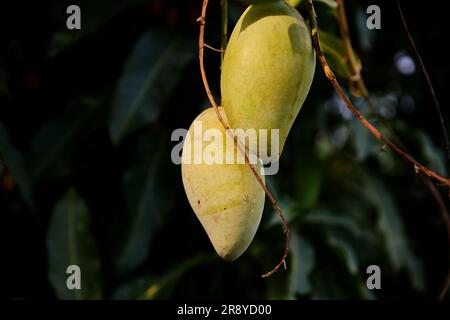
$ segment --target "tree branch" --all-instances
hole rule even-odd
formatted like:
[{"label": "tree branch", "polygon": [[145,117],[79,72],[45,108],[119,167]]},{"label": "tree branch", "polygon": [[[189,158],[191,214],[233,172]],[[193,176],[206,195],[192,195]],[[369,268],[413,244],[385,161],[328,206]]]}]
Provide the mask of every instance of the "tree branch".
[{"label": "tree branch", "polygon": [[311,34],[317,55],[327,78],[331,83],[336,92],[344,104],[365,127],[370,131],[373,136],[384,143],[405,160],[413,165],[414,169],[417,173],[422,172],[427,176],[434,179],[447,186],[450,187],[450,179],[442,176],[431,169],[421,164],[410,155],[388,139],[383,136],[358,110],[352,103],[346,95],[329,65],[325,57],[320,45],[317,22],[312,0],[308,0],[307,6],[308,8],[310,19],[309,19]]}]

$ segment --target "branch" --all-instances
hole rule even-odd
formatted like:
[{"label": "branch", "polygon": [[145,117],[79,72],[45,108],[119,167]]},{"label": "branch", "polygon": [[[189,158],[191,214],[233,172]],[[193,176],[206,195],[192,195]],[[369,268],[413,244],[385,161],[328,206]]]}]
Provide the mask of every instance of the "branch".
[{"label": "branch", "polygon": [[311,34],[317,55],[326,76],[343,102],[347,109],[349,109],[354,115],[371,133],[374,137],[388,146],[405,160],[413,165],[414,169],[417,173],[422,172],[427,176],[434,179],[447,186],[450,187],[450,179],[442,176],[431,169],[421,164],[410,155],[388,139],[383,136],[357,109],[348,98],[329,65],[325,57],[320,45],[317,22],[312,0],[308,0],[307,6],[309,11],[310,19],[309,19]]},{"label": "branch", "polygon": [[420,54],[418,50],[414,40],[410,32],[400,4],[399,0],[397,2],[398,8],[403,26],[409,40],[411,46],[413,50],[421,68],[423,74],[425,78],[431,94],[434,104],[436,113],[440,122],[440,125],[445,144],[447,158],[450,158],[450,150],[449,141],[445,124],[441,110],[440,105],[438,100],[428,72],[424,64]]},{"label": "branch", "polygon": [[265,184],[253,165],[249,161],[248,155],[245,149],[224,120],[219,111],[218,106],[213,95],[212,95],[207,78],[204,66],[204,38],[208,0],[203,0],[201,17],[196,20],[200,22],[199,45],[199,54],[200,70],[205,90],[209,100],[219,120],[226,132],[228,134],[232,137],[239,151],[244,155],[246,164],[247,164],[260,185],[270,200],[273,206],[276,210],[282,222],[285,239],[285,249],[281,260],[272,270],[262,275],[263,278],[269,277],[279,270],[282,266],[287,270],[286,261],[288,256],[289,246],[289,229],[281,208],[274,197]]}]

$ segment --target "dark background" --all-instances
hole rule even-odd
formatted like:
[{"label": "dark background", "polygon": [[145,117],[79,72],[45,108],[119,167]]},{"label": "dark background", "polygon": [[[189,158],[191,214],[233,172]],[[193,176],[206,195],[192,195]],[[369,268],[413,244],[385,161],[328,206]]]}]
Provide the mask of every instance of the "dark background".
[{"label": "dark background", "polygon": [[[201,1],[18,1],[2,1],[0,8],[0,206],[3,255],[2,294],[9,299],[99,298],[112,299],[159,298],[252,298],[351,299],[436,298],[443,285],[449,267],[447,233],[436,201],[412,167],[375,140],[347,113],[335,97],[318,63],[312,88],[288,138],[278,175],[267,181],[286,213],[293,235],[289,269],[264,280],[259,276],[273,267],[282,255],[283,243],[281,227],[273,209],[267,203],[259,231],[247,252],[235,262],[229,264],[217,258],[211,245],[189,205],[182,186],[180,168],[170,162],[171,132],[177,128],[186,128],[208,103],[200,77],[197,42]],[[376,110],[371,110],[361,98],[354,98],[355,105],[377,126],[390,125],[417,160],[446,176],[448,167],[441,131],[427,86],[416,62],[416,71],[409,75],[403,74],[397,64],[399,57],[414,57],[403,29],[395,1],[377,2],[381,7],[382,29],[371,31],[365,28],[365,8],[372,2],[346,0],[346,6],[353,44],[363,64],[363,75]],[[445,119],[449,119],[448,108],[447,18],[445,2],[435,1],[431,3],[403,1],[403,8],[413,36],[431,75]],[[206,43],[220,48],[220,4],[214,0],[209,4]],[[207,50],[206,71],[215,96],[219,98],[220,54]],[[76,293],[65,290],[65,267],[77,263],[82,269],[83,291]],[[316,4],[320,28],[338,36],[337,25],[330,8],[321,2]],[[82,31],[70,31],[65,28],[66,8],[70,4],[80,4],[82,15]],[[366,268],[372,264],[380,265],[382,272],[382,290],[370,291],[365,288]],[[237,1],[230,1],[230,31],[245,7]],[[448,206],[448,189],[438,185],[438,189]],[[391,138],[390,130],[381,131]]]}]

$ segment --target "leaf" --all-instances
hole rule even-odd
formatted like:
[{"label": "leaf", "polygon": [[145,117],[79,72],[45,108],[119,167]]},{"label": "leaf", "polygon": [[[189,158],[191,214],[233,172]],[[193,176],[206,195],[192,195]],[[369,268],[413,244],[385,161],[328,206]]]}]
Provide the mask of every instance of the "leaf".
[{"label": "leaf", "polygon": [[379,145],[377,141],[365,127],[356,119],[352,119],[350,123],[352,138],[351,140],[355,151],[357,160],[361,162],[362,161],[366,160],[367,157],[379,151]]},{"label": "leaf", "polygon": [[346,52],[342,40],[335,36],[322,30],[319,30],[319,34],[321,46],[330,66],[335,73],[339,76],[345,79],[351,79],[352,75],[351,71],[348,65],[348,59],[346,56]]},{"label": "leaf", "polygon": [[337,236],[329,230],[327,232],[327,241],[330,246],[335,249],[338,254],[343,260],[349,272],[354,275],[358,272],[359,264],[357,256],[352,246],[346,241],[340,237]]},{"label": "leaf", "polygon": [[332,227],[337,228],[341,228],[349,232],[356,237],[362,237],[363,233],[353,220],[347,216],[340,214],[336,214],[323,209],[319,209],[309,212],[303,220],[303,223],[314,224],[320,224],[326,226],[327,228]]},{"label": "leaf", "polygon": [[174,287],[183,276],[190,270],[202,264],[218,261],[216,255],[204,255],[202,254],[190,259],[178,263],[165,273],[160,276],[144,276],[131,281],[126,284],[119,287],[113,294],[113,299],[117,299],[121,300],[126,299],[144,299],[148,300],[153,299],[166,299],[170,298]]},{"label": "leaf", "polygon": [[301,207],[306,208],[311,208],[315,206],[319,198],[323,180],[322,171],[318,166],[311,163],[305,161],[301,161],[296,168],[294,172],[294,182],[295,198]]},{"label": "leaf", "polygon": [[29,174],[22,155],[11,143],[9,137],[6,127],[0,122],[0,156],[4,161],[10,170],[13,177],[19,187],[21,195],[27,204],[33,209],[32,190],[32,180]]},{"label": "leaf", "polygon": [[[287,223],[291,223],[299,217],[301,217],[305,209],[296,202],[288,199],[282,199],[278,198],[280,206],[283,208],[283,214]],[[274,208],[272,211],[273,213],[267,221],[265,225],[266,228],[270,228],[274,226],[277,226],[281,224],[281,220],[276,210]],[[272,188],[268,190],[273,190]]]},{"label": "leaf", "polygon": [[104,110],[99,106],[99,102],[95,99],[87,97],[83,97],[78,99],[71,105],[66,113],[59,117],[50,120],[40,128],[31,143],[29,153],[27,157],[31,168],[31,172],[34,179],[39,179],[45,175],[46,178],[57,176],[65,176],[70,170],[67,163],[69,161],[68,156],[73,150],[73,144],[81,138],[87,136],[92,129],[102,125],[104,116]]},{"label": "leaf", "polygon": [[447,171],[445,162],[445,156],[443,151],[435,145],[431,138],[427,134],[422,131],[417,131],[416,134],[419,145],[421,149],[422,154],[427,161],[430,168],[434,170],[443,176],[447,176]]},{"label": "leaf", "polygon": [[[127,207],[127,219],[128,226],[125,230],[125,239],[121,240],[120,253],[115,261],[119,273],[127,273],[141,264],[147,256],[151,242],[156,233],[166,220],[171,212],[174,203],[175,191],[170,174],[173,170],[166,141],[169,141],[169,135],[155,130],[143,135],[138,142],[138,146],[134,156],[133,165],[125,171],[123,179],[123,190]],[[119,225],[123,228],[124,222],[122,218]]]},{"label": "leaf", "polygon": [[310,274],[314,268],[315,264],[315,251],[313,245],[305,238],[297,234],[294,234],[291,239],[290,248],[291,259],[289,277],[289,299],[294,299],[296,294],[304,295],[310,293],[312,289],[312,286],[310,280]]},{"label": "leaf", "polygon": [[195,51],[189,43],[182,39],[161,29],[152,29],[144,34],[137,42],[125,66],[124,72],[119,80],[110,123],[110,132],[112,140],[115,145],[119,144],[126,135],[148,124],[152,123],[157,119],[166,100],[173,92],[180,79],[180,74],[183,69],[194,57]]},{"label": "leaf", "polygon": [[406,235],[403,224],[395,203],[392,197],[380,181],[373,177],[367,177],[365,184],[365,193],[370,202],[374,205],[378,213],[378,227],[383,234],[385,239],[387,251],[394,270],[397,273],[402,267],[407,271],[412,281],[414,287],[419,291],[423,290],[425,283],[423,269],[421,263],[413,253],[408,244]]},{"label": "leaf", "polygon": [[[49,275],[50,281],[59,299],[100,299],[102,295],[100,281],[100,261],[96,249],[95,242],[90,229],[90,214],[84,201],[80,197],[75,190],[71,189],[57,202],[52,215],[47,236],[47,246],[49,257]],[[71,265],[76,265],[80,267],[81,271],[81,290],[68,290],[66,283],[67,279],[66,268]]]}]

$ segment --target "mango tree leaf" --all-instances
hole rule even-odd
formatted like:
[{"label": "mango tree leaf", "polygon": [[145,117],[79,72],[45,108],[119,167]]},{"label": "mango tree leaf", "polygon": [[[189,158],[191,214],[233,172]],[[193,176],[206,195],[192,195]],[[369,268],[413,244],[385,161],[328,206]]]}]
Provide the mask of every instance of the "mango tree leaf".
[{"label": "mango tree leaf", "polygon": [[[65,195],[56,205],[53,212],[47,236],[47,246],[49,257],[49,275],[50,281],[59,299],[99,299],[102,297],[100,271],[100,261],[96,249],[95,242],[90,229],[90,215],[87,207],[84,201],[80,197],[75,190],[71,189]],[[81,271],[81,289],[69,290],[66,283],[69,276],[66,272],[69,265],[78,265]]]},{"label": "mango tree leaf", "polygon": [[[168,217],[172,209],[175,195],[174,180],[169,176],[175,168],[170,161],[168,147],[169,135],[156,130],[143,135],[138,142],[138,146],[134,156],[133,165],[124,173],[123,182],[123,188],[127,210],[127,215],[120,222],[121,229],[125,229],[125,234],[120,245],[120,253],[115,260],[116,266],[119,273],[126,273],[140,265],[144,261],[148,254],[152,239]],[[126,228],[124,220],[126,218],[128,224]]]},{"label": "mango tree leaf", "polygon": [[[283,209],[283,214],[288,224],[292,223],[294,221],[298,218],[302,216],[304,210],[297,202],[287,199],[282,199],[278,201]],[[266,223],[265,226],[267,229],[281,224],[281,220],[276,210],[274,208],[272,211],[273,213]],[[271,190],[273,189],[268,189]]]},{"label": "mango tree leaf", "polygon": [[295,199],[299,205],[305,208],[310,208],[315,207],[319,198],[322,185],[323,175],[322,177],[323,170],[316,164],[311,161],[301,161],[301,159],[295,168],[293,180],[294,184]]},{"label": "mango tree leaf", "polygon": [[315,251],[313,245],[305,238],[296,234],[294,234],[291,239],[290,249],[291,259],[289,277],[289,298],[292,299],[298,294],[304,295],[310,293],[312,289],[310,278],[310,274],[314,268],[315,264]]},{"label": "mango tree leaf", "polygon": [[113,294],[113,299],[143,299],[147,300],[156,299],[169,299],[174,287],[183,276],[190,270],[202,264],[218,261],[216,255],[206,255],[202,254],[190,259],[181,262],[162,275],[158,276],[144,276],[131,281],[119,287]]},{"label": "mango tree leaf", "polygon": [[127,134],[155,121],[158,117],[164,103],[180,81],[180,74],[186,64],[192,60],[195,55],[195,51],[189,42],[161,29],[152,29],[144,34],[137,42],[126,64],[123,74],[119,80],[110,123],[110,132],[113,143],[117,145]]},{"label": "mango tree leaf", "polygon": [[333,227],[334,228],[340,228],[345,230],[356,237],[363,237],[363,233],[358,226],[354,221],[354,220],[342,214],[336,214],[326,210],[322,209],[318,209],[310,212],[305,216],[302,222],[310,224],[316,224],[323,225],[327,228]]},{"label": "mango tree leaf", "polygon": [[32,190],[32,180],[29,174],[22,155],[10,142],[8,133],[5,126],[0,122],[0,156],[11,171],[12,176],[19,186],[20,192],[23,198],[28,205],[33,209]]},{"label": "mango tree leaf", "polygon": [[337,236],[332,232],[328,230],[327,233],[327,241],[330,246],[335,249],[337,253],[343,260],[348,270],[352,274],[357,274],[359,268],[359,264],[357,256],[352,246],[346,241],[340,237]]},{"label": "mango tree leaf", "polygon": [[356,155],[357,161],[363,161],[369,156],[374,153],[379,151],[379,145],[377,141],[365,127],[361,125],[359,121],[353,118],[351,122],[350,120],[350,125],[352,137],[351,141],[352,141],[353,145]]},{"label": "mango tree leaf", "polygon": [[93,98],[83,97],[74,102],[65,114],[46,123],[40,128],[31,143],[29,153],[27,157],[31,170],[32,175],[34,179],[39,179],[46,174],[53,176],[62,176],[68,172],[69,168],[67,167],[68,155],[74,143],[82,136],[87,136],[92,129],[102,125],[105,119],[104,110],[99,106],[99,102]]},{"label": "mango tree leaf", "polygon": [[407,237],[403,224],[396,205],[392,197],[380,181],[373,177],[367,177],[365,184],[365,193],[370,202],[374,205],[377,210],[378,216],[378,228],[383,233],[386,244],[386,248],[393,267],[394,271],[398,272],[403,267],[408,273],[416,290],[420,291],[424,289],[425,283],[423,269],[421,262],[417,258],[411,250],[408,244]]},{"label": "mango tree leaf", "polygon": [[422,154],[427,161],[429,167],[444,176],[447,176],[447,171],[445,163],[445,156],[443,151],[435,145],[431,138],[425,133],[421,131],[417,131],[416,136],[417,136],[417,140],[421,149]]},{"label": "mango tree leaf", "polygon": [[352,75],[351,71],[348,65],[348,61],[345,50],[342,40],[335,36],[322,30],[319,30],[319,35],[322,48],[325,55],[330,66],[335,73],[339,76],[345,79],[350,79]]}]

